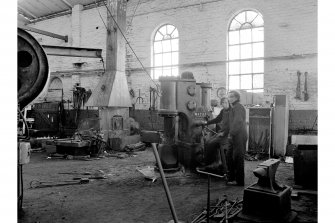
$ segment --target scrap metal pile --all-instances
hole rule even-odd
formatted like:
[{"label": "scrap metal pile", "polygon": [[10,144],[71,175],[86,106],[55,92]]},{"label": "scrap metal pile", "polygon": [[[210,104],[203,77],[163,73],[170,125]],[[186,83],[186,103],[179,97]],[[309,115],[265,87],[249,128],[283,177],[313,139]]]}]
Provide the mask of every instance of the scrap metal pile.
[{"label": "scrap metal pile", "polygon": [[[218,199],[217,203],[213,206],[210,206],[209,219],[213,221],[223,223],[237,216],[237,214],[241,212],[243,203],[243,200],[239,200],[237,197],[234,201],[227,200],[227,196],[223,196],[223,197]],[[203,223],[207,222],[207,207],[204,207],[203,210],[191,223]]]}]

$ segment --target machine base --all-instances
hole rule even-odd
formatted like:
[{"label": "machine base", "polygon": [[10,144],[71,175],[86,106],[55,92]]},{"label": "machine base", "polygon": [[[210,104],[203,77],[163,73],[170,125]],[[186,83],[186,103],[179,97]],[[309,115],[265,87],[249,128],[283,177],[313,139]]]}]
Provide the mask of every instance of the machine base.
[{"label": "machine base", "polygon": [[277,217],[272,217],[255,215],[243,214],[242,212],[237,215],[237,217],[247,221],[250,222],[265,222],[269,223],[284,222],[293,222],[295,219],[297,215],[297,213],[293,211],[288,212],[285,216]]},{"label": "machine base", "polygon": [[285,185],[282,190],[277,192],[273,191],[272,192],[266,188],[261,188],[256,184],[247,187],[244,191],[243,202],[243,209],[239,216],[244,219],[246,218],[251,221],[260,222],[288,222],[293,221],[297,214],[291,211],[291,188]]}]

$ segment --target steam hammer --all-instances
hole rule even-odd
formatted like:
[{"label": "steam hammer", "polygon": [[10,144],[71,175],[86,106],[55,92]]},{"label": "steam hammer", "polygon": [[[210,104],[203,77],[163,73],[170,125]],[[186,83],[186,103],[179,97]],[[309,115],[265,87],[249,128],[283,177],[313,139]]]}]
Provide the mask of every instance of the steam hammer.
[{"label": "steam hammer", "polygon": [[239,217],[247,220],[253,222],[292,222],[297,214],[291,210],[291,188],[285,185],[280,185],[276,183],[275,177],[276,171],[279,165],[280,161],[276,159],[269,159],[258,166],[253,172],[256,177],[258,177],[258,182],[247,187],[244,191],[243,205],[243,209]]}]

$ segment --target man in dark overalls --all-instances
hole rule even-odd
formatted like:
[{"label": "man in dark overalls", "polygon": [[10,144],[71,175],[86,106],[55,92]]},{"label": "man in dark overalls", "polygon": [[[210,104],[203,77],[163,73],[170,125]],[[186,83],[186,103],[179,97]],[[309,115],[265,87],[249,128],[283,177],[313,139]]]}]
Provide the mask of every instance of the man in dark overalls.
[{"label": "man in dark overalls", "polygon": [[[229,129],[229,105],[228,98],[224,96],[221,100],[222,109],[216,118],[212,119],[207,122],[201,122],[200,125],[206,125],[217,124],[217,132],[219,133],[213,136],[206,142],[205,149],[206,166],[201,168],[202,170],[211,172],[217,170],[219,171],[219,174],[226,175],[229,168],[230,170],[229,164],[231,163],[226,158],[227,151],[229,150],[229,143],[228,139]],[[218,160],[218,153],[221,162],[221,166]],[[228,162],[228,167],[226,166]]]},{"label": "man in dark overalls", "polygon": [[244,186],[244,157],[246,150],[247,135],[246,122],[246,111],[244,107],[239,103],[240,99],[240,94],[236,91],[230,91],[228,95],[228,99],[231,107],[229,113],[229,133],[228,138],[231,143],[231,149],[228,150],[227,156],[232,158],[233,162],[232,163],[232,169],[229,170],[228,183],[226,184],[233,185]]}]

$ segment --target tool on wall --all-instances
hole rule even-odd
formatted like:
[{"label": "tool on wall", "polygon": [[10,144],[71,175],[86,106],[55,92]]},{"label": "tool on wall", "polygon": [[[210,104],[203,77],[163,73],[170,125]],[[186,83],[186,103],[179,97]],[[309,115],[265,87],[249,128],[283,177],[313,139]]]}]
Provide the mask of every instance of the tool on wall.
[{"label": "tool on wall", "polygon": [[139,95],[136,99],[136,102],[135,103],[139,102],[137,103],[142,104],[144,102],[144,98],[142,97],[141,96],[141,92],[139,88]]},{"label": "tool on wall", "polygon": [[297,76],[298,78],[296,90],[296,97],[294,98],[299,99],[301,99],[301,90],[300,86],[301,82],[300,80],[301,72],[299,71],[297,71]]},{"label": "tool on wall", "polygon": [[308,72],[305,72],[304,74],[305,78],[304,89],[303,93],[304,95],[303,100],[306,101],[310,98],[309,97],[307,90],[307,78]]},{"label": "tool on wall", "polygon": [[155,110],[156,108],[157,93],[155,92],[158,90],[152,87],[151,86],[149,90],[150,94],[150,105],[149,110]]}]

